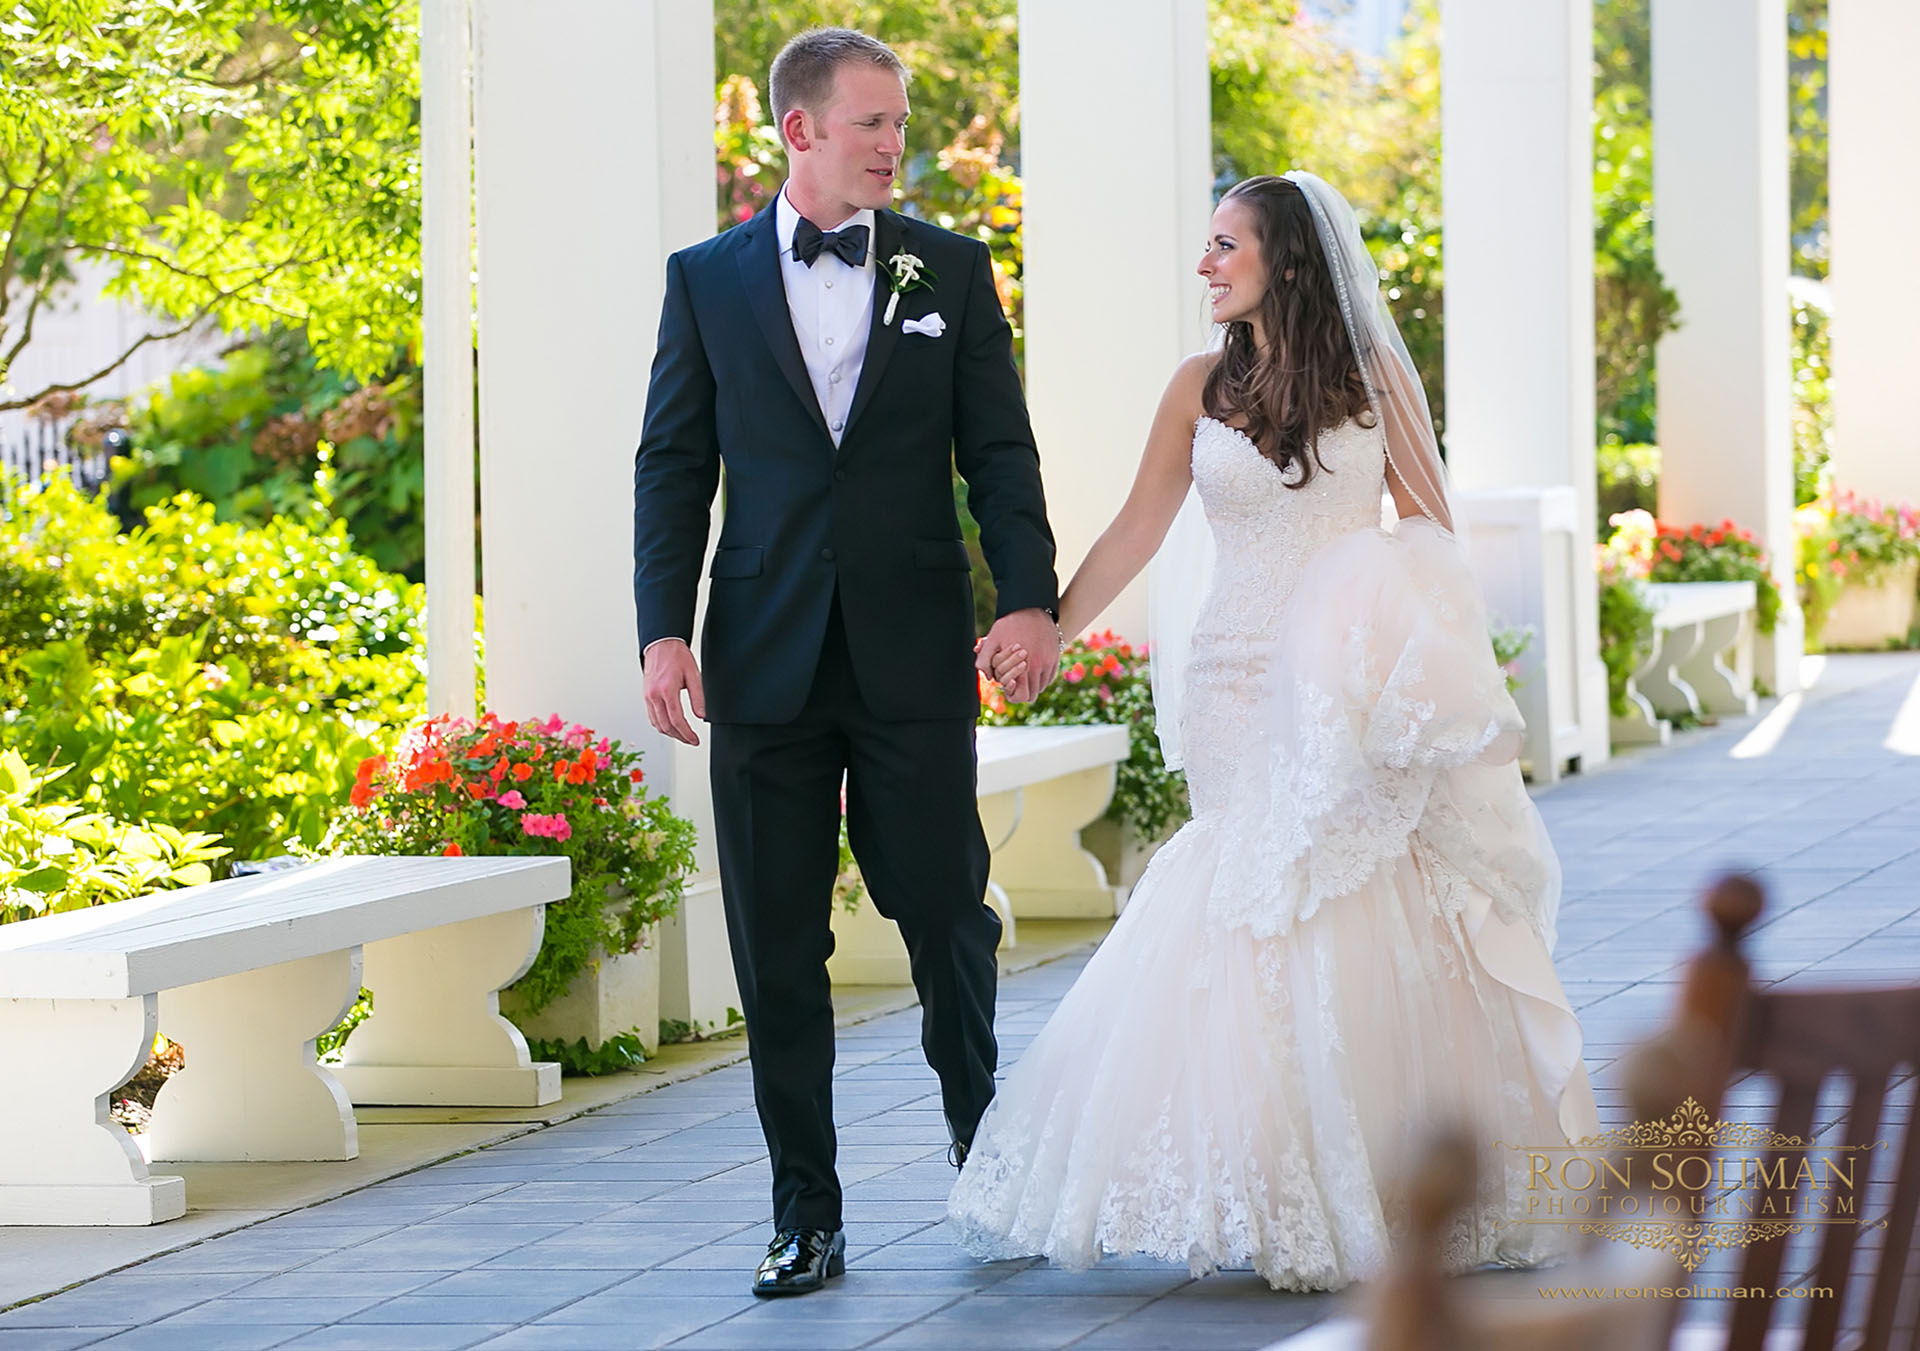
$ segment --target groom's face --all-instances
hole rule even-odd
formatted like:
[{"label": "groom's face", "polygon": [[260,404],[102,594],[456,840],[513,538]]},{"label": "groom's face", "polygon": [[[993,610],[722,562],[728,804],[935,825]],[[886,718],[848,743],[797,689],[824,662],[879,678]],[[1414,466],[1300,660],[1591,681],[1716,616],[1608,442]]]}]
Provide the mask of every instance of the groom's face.
[{"label": "groom's face", "polygon": [[[889,70],[863,63],[842,64],[837,71],[832,98],[821,112],[803,112],[798,119],[800,135],[788,134],[792,178],[808,195],[844,210],[841,219],[859,209],[890,205],[903,151],[909,107],[903,81]],[[816,222],[829,228],[835,221]]]}]

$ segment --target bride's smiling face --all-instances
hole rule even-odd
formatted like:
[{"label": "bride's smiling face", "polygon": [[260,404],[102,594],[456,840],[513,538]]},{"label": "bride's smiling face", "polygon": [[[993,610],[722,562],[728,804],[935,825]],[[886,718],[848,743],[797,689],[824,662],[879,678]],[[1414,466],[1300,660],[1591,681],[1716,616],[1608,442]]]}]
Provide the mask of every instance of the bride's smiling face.
[{"label": "bride's smiling face", "polygon": [[1224,199],[1213,214],[1207,248],[1196,270],[1208,282],[1211,317],[1215,323],[1255,322],[1268,285],[1268,273],[1262,258],[1253,209],[1238,200]]}]

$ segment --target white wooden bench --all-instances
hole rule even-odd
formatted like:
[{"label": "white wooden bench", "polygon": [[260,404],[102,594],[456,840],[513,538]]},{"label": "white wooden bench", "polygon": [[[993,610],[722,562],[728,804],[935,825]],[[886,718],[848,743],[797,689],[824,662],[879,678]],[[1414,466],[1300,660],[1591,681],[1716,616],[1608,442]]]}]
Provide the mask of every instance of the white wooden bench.
[{"label": "white wooden bench", "polygon": [[1757,610],[1757,587],[1753,581],[1644,584],[1654,615],[1654,637],[1646,662],[1629,675],[1627,686],[1628,714],[1612,719],[1612,737],[1616,744],[1668,743],[1673,719],[1718,714],[1735,715],[1752,713],[1758,705],[1752,684]]},{"label": "white wooden bench", "polygon": [[[1002,948],[1014,946],[1018,918],[1111,917],[1116,913],[1116,896],[1100,862],[1082,847],[1078,832],[1103,814],[1112,798],[1118,764],[1129,754],[1129,729],[1122,725],[983,727],[978,732],[977,799],[982,825],[993,853],[988,899],[1003,920]],[[881,915],[867,896],[856,914],[834,911],[835,950],[828,967],[833,980],[841,984],[906,984],[912,981],[907,955],[895,924]]]},{"label": "white wooden bench", "polygon": [[[344,858],[0,926],[0,1064],[9,1070],[8,1104],[0,1116],[0,1224],[150,1224],[184,1213],[185,1183],[177,1176],[153,1176],[133,1138],[110,1117],[110,1095],[147,1061],[157,1030],[182,1044],[187,1062],[163,1087],[148,1127],[153,1160],[345,1160],[359,1153],[353,1103],[536,1106],[559,1099],[558,1065],[531,1062],[524,1038],[497,1011],[497,991],[523,974],[539,951],[546,905],[570,892],[570,864],[563,858]],[[315,1038],[342,1019],[363,983],[375,992],[375,1014],[356,1029],[337,1068],[315,1063]]]}]

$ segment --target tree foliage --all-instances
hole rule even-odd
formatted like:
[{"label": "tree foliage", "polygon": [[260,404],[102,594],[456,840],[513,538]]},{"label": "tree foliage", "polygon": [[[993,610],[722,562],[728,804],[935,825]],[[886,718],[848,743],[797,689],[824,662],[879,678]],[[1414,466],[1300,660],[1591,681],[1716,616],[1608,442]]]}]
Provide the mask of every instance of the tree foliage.
[{"label": "tree foliage", "polygon": [[[384,370],[418,339],[418,5],[388,0],[19,0],[0,20],[7,60],[0,64],[0,365],[9,364],[31,343],[36,320],[73,279],[76,260],[96,260],[109,268],[108,294],[134,299],[162,321],[155,336],[215,326],[234,332],[284,324],[304,329],[323,364],[362,378]],[[142,337],[112,362],[55,386],[0,395],[0,409],[18,407],[97,382],[151,337]]]}]

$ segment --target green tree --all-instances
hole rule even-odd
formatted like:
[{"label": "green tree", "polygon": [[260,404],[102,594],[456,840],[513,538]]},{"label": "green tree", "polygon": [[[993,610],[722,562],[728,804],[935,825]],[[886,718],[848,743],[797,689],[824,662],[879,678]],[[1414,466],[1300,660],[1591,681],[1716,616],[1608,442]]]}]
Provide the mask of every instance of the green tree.
[{"label": "green tree", "polygon": [[1659,339],[1680,324],[1678,299],[1665,283],[1655,258],[1653,211],[1653,144],[1650,112],[1651,44],[1649,0],[1600,0],[1595,9],[1595,113],[1593,131],[1593,200],[1595,243],[1595,377],[1597,440],[1605,445],[1634,445],[1655,440],[1655,355]]},{"label": "green tree", "polygon": [[[0,365],[7,366],[32,343],[35,320],[72,280],[78,259],[106,264],[109,294],[133,298],[165,322],[158,335],[213,327],[239,332],[283,324],[304,329],[322,364],[359,378],[380,373],[418,341],[419,241],[417,4],[394,0],[18,0],[0,26]],[[0,397],[1,410],[86,388],[122,365],[144,337],[102,367],[63,383]]]},{"label": "green tree", "polygon": [[1443,311],[1440,187],[1439,22],[1437,0],[1413,0],[1401,38],[1379,59],[1352,52],[1297,4],[1275,5],[1269,0],[1211,0],[1212,104],[1216,189],[1221,192],[1239,178],[1300,168],[1318,172],[1349,198],[1381,273],[1382,284],[1430,398],[1436,425],[1444,428]]}]

